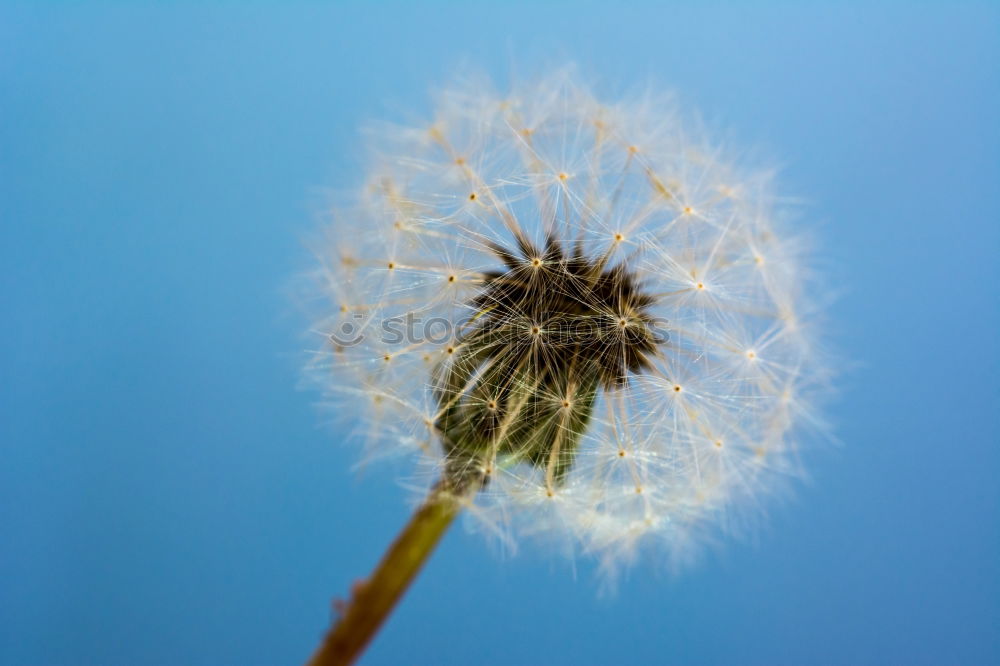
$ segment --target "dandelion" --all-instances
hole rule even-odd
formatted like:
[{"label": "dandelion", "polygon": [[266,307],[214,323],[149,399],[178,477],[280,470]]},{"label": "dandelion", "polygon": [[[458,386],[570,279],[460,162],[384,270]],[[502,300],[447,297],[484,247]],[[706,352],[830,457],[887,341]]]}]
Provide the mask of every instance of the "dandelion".
[{"label": "dandelion", "polygon": [[803,428],[815,422],[809,398],[824,376],[809,325],[814,307],[800,260],[801,244],[778,227],[779,202],[771,191],[769,173],[739,168],[668,100],[650,95],[617,104],[602,103],[566,72],[498,95],[487,85],[463,84],[441,95],[435,117],[422,126],[383,130],[371,174],[358,200],[333,228],[317,274],[329,308],[317,327],[326,342],[312,369],[336,404],[365,425],[363,441],[371,457],[412,455],[426,483],[427,496],[372,576],[359,585],[313,663],[347,663],[359,654],[455,516],[463,509],[510,544],[521,536],[542,535],[592,556],[609,575],[641,553],[676,563],[717,527],[732,527],[798,471],[797,444]]}]

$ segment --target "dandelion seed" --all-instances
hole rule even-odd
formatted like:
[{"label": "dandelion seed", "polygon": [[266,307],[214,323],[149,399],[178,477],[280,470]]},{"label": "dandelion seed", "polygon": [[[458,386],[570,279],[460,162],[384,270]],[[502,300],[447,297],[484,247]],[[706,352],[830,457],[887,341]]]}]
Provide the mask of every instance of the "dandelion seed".
[{"label": "dandelion seed", "polygon": [[[537,536],[570,542],[611,573],[641,552],[670,562],[689,552],[697,538],[755,508],[798,464],[797,446],[804,428],[817,422],[807,399],[826,374],[805,315],[814,308],[803,282],[799,242],[783,235],[768,176],[725,162],[726,151],[688,128],[672,106],[652,96],[607,106],[566,74],[498,96],[484,90],[457,88],[442,95],[433,125],[388,133],[378,147],[380,155],[349,219],[338,231],[319,279],[335,304],[344,295],[367,305],[364,334],[322,356],[316,374],[343,408],[372,425],[367,444],[372,455],[411,451],[426,474],[431,493],[397,543],[401,549],[418,541],[427,552],[460,508],[508,539]],[[453,334],[445,340],[385,339],[377,334],[391,321],[448,321]],[[363,632],[353,625],[330,635],[356,651]],[[412,446],[414,429],[430,430],[430,444]],[[317,326],[331,331],[344,320],[334,311]],[[350,607],[372,602],[372,582]],[[392,558],[396,545],[382,566],[405,566]],[[361,622],[349,610],[343,623]]]}]

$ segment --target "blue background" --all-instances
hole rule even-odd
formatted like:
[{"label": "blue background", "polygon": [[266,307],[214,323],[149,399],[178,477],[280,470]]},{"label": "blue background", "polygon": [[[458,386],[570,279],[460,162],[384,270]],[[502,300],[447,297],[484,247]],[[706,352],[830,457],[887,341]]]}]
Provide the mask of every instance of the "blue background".
[{"label": "blue background", "polygon": [[996,5],[959,3],[832,7],[790,4],[613,7],[611,3],[298,6],[34,5],[0,8],[0,441],[0,662],[15,664],[280,664],[300,662],[311,652],[328,620],[330,600],[367,572],[409,512],[390,468],[351,473],[356,451],[321,423],[312,394],[296,390],[305,323],[286,293],[289,277],[310,264],[303,239],[315,229],[326,186],[350,189],[360,182],[357,127],[367,119],[429,114],[428,87],[446,81],[463,59],[499,76],[572,60],[611,89],[652,79],[672,88],[743,142],[781,159],[783,190],[808,198],[831,288],[841,295],[830,311],[831,332],[846,365],[839,398],[828,412],[844,444],[808,456],[812,478],[751,543],[730,542],[677,578],[640,565],[612,598],[599,598],[593,570],[531,549],[504,560],[477,536],[454,529],[365,658],[369,664],[880,663],[997,663],[1000,659],[1000,411],[998,400],[1000,208],[1000,11]]}]

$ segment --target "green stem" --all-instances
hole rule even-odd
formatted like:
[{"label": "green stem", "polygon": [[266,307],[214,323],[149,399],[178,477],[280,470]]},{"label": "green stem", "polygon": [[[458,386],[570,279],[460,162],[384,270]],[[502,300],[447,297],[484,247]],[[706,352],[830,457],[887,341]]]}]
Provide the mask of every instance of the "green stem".
[{"label": "green stem", "polygon": [[370,577],[356,588],[352,598],[339,620],[328,633],[320,647],[308,662],[309,666],[338,666],[350,664],[357,658],[378,630],[430,555],[438,542],[461,508],[459,500],[439,483],[431,493],[390,547]]}]

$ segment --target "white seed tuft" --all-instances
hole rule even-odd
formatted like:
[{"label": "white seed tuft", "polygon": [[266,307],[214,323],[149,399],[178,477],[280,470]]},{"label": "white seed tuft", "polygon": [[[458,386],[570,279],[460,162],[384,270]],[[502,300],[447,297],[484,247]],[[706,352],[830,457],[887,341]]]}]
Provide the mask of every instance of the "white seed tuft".
[{"label": "white seed tuft", "polygon": [[[590,315],[598,328],[608,322],[607,345],[623,344],[653,316],[658,323],[658,343],[620,383],[601,386],[574,452],[549,450],[552,457],[567,456],[565,476],[500,447],[475,462],[485,484],[469,511],[507,537],[535,534],[560,537],[597,557],[608,570],[632,560],[644,545],[677,561],[714,530],[734,527],[798,470],[798,444],[805,428],[818,423],[809,400],[828,375],[816,348],[810,315],[816,308],[800,263],[801,243],[782,230],[768,172],[751,172],[726,161],[726,151],[689,128],[671,103],[650,96],[615,104],[600,102],[568,73],[500,95],[478,86],[459,86],[441,95],[434,121],[420,127],[383,130],[376,146],[379,154],[352,210],[341,218],[317,275],[329,307],[315,327],[330,338],[311,368],[340,409],[363,425],[365,447],[373,457],[415,456],[430,485],[448,463],[440,431],[442,369],[468,358],[461,329],[493,316],[490,304],[475,304],[492,277],[506,269],[495,248],[515,248],[519,237],[542,249],[550,237],[607,268],[622,267],[653,300],[644,313],[611,311]],[[531,364],[561,363],[559,333],[542,321],[512,322],[501,345],[522,345]],[[567,387],[536,389],[560,424],[583,412],[589,399]],[[523,280],[544,279],[554,260],[543,252],[523,256]],[[486,386],[478,398],[483,415],[503,413],[505,397]],[[488,373],[481,368],[468,376],[472,383]]]}]

